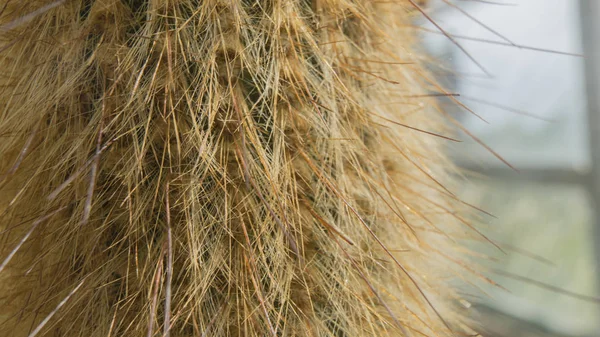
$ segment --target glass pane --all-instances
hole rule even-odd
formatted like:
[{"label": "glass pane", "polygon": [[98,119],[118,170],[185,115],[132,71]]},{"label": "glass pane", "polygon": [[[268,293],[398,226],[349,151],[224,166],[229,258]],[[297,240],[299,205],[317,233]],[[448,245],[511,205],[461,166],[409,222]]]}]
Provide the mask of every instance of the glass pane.
[{"label": "glass pane", "polygon": [[[512,183],[496,181],[476,181],[471,187],[463,191],[463,198],[468,201],[479,200],[478,205],[494,214],[498,219],[489,218],[489,223],[483,229],[486,235],[498,243],[505,254],[487,244],[476,245],[494,260],[479,260],[491,269],[487,274],[507,291],[486,283],[481,283],[481,288],[491,296],[482,295],[479,299],[492,308],[527,321],[531,321],[548,329],[571,336],[589,335],[600,330],[600,306],[596,303],[576,298],[557,289],[550,289],[546,286],[555,287],[583,295],[597,296],[596,269],[593,243],[590,239],[593,235],[593,216],[588,195],[583,187],[575,185],[540,184],[530,183]],[[534,283],[542,282],[548,286]]]},{"label": "glass pane", "polygon": [[[437,56],[442,56],[451,72],[450,90],[461,95],[458,99],[474,111],[480,118],[464,110],[461,114],[463,124],[502,156],[517,166],[546,165],[581,168],[589,164],[587,138],[583,58],[512,46],[511,43],[521,46],[582,54],[579,23],[578,1],[550,0],[529,0],[525,1],[511,1],[513,5],[496,5],[475,1],[453,2],[481,24],[445,3],[434,5],[432,16],[448,33],[459,36],[455,40],[467,51],[468,55],[457,47],[429,22],[423,21],[424,32],[423,36],[429,49]],[[469,153],[471,159],[499,162],[478,144],[465,138],[469,144],[457,147],[461,154]],[[498,41],[501,45],[459,38],[465,36],[488,41]]]},{"label": "glass pane", "polygon": [[[552,169],[589,171],[590,162],[583,58],[562,53],[582,54],[579,1],[545,0],[432,1],[431,17],[460,43],[462,50],[425,19],[421,20],[424,45],[436,60],[443,59],[443,64],[432,62],[431,69],[450,92],[460,94],[456,98],[474,111],[452,107],[449,111],[469,130],[517,168]],[[474,245],[479,251],[491,255],[490,259],[482,260],[491,270],[485,273],[507,290],[481,282],[483,293],[475,300],[490,309],[484,312],[482,323],[499,336],[553,336],[558,333],[567,336],[593,335],[600,331],[600,304],[572,295],[564,294],[561,289],[585,296],[599,296],[597,262],[594,258],[594,210],[585,185],[562,185],[550,180],[539,183],[516,181],[516,174],[476,181],[463,191],[464,199],[496,215],[497,219],[487,218],[484,233],[504,246],[505,255],[489,245]],[[457,160],[501,167],[502,163],[487,150],[464,134],[464,142],[451,147]],[[451,99],[445,98],[441,102],[448,103]]]}]

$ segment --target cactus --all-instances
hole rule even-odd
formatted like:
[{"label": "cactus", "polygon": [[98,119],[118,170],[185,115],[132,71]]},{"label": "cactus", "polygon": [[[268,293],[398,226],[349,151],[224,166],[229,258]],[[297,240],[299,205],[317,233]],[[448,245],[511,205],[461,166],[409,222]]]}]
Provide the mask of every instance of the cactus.
[{"label": "cactus", "polygon": [[1,336],[347,336],[447,336],[471,333],[452,281],[463,263],[459,240],[472,230],[459,212],[462,205],[451,191],[453,167],[443,154],[444,142],[452,141],[445,112],[435,110],[429,92],[438,89],[422,66],[424,57],[416,46],[411,19],[423,9],[413,0],[382,2],[359,0],[34,0],[23,2],[6,0],[0,9],[0,233]]}]

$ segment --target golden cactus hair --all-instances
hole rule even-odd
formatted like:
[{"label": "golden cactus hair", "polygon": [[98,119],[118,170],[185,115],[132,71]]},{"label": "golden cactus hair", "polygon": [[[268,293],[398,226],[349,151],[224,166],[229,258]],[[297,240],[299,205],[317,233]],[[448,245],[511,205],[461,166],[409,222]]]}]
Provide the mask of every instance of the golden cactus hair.
[{"label": "golden cactus hair", "polygon": [[437,89],[422,67],[424,56],[415,47],[412,17],[424,14],[416,1],[313,0],[5,0],[0,10],[0,240],[0,336],[345,336],[456,336],[471,333],[451,284],[463,274],[460,240],[473,230],[459,213],[463,204],[450,191],[452,166],[443,153],[450,118],[434,108],[429,89]]}]

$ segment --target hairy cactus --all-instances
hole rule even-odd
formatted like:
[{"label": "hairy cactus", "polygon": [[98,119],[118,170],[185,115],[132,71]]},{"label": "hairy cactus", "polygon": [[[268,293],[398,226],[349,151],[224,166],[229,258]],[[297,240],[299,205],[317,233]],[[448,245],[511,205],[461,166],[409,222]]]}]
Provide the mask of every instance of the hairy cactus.
[{"label": "hairy cactus", "polygon": [[421,5],[411,0],[384,1],[352,0],[4,0],[0,10],[0,288],[0,336],[442,336],[471,334],[451,285],[464,272],[459,241],[473,230],[459,213],[461,204],[451,191],[450,165],[441,149],[448,140],[448,116],[432,107],[431,88],[439,91],[421,66],[423,57],[415,47],[411,17],[422,14]]}]

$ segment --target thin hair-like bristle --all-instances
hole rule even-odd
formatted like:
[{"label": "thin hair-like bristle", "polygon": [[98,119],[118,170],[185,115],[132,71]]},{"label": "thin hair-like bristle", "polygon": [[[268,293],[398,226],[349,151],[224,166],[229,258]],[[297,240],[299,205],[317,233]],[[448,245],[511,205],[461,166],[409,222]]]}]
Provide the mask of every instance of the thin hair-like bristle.
[{"label": "thin hair-like bristle", "polygon": [[1,336],[175,336],[448,336],[471,332],[449,281],[464,270],[460,245],[452,238],[479,234],[459,213],[466,204],[456,198],[449,174],[454,168],[443,152],[443,145],[452,141],[451,116],[436,112],[434,96],[457,96],[432,83],[420,65],[425,58],[416,51],[411,19],[423,12],[422,3],[409,0],[378,2],[358,0],[128,0],[6,1],[0,14],[0,232]]}]

